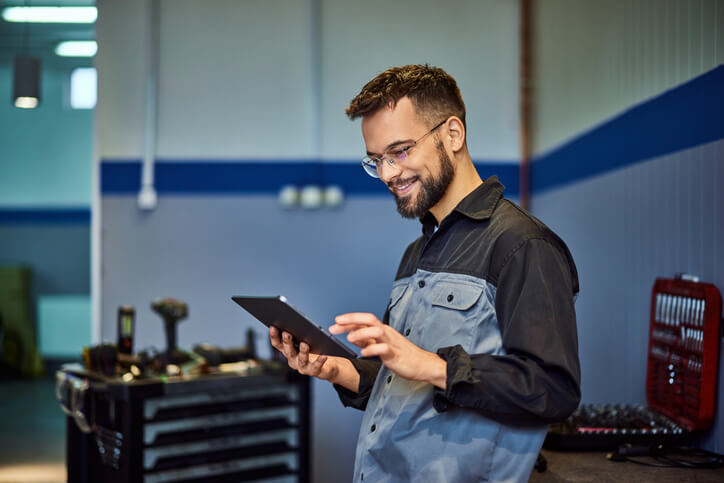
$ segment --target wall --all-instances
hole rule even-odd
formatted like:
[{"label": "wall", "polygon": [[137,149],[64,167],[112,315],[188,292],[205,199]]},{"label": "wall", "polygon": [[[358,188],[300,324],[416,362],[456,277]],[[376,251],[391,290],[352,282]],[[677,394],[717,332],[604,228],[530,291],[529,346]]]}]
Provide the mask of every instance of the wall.
[{"label": "wall", "polygon": [[[161,319],[149,310],[152,298],[169,295],[189,302],[190,317],[179,326],[179,344],[186,347],[204,340],[222,346],[242,345],[246,327],[256,328],[262,356],[270,354],[262,327],[229,300],[233,294],[283,294],[320,324],[330,323],[334,315],[348,311],[370,311],[382,316],[399,258],[407,244],[421,232],[416,222],[401,221],[386,190],[362,172],[358,162],[364,151],[358,123],[348,121],[342,110],[367,80],[391,65],[423,61],[448,69],[459,81],[467,102],[471,153],[486,177],[499,171],[514,198],[517,192],[518,125],[517,78],[517,4],[506,0],[470,1],[444,6],[435,1],[359,2],[275,0],[260,2],[174,0],[160,2],[160,42],[158,128],[155,173],[160,202],[154,211],[140,212],[136,204],[144,142],[144,79],[148,47],[147,13],[144,1],[99,1],[98,39],[99,99],[96,122],[97,172],[94,279],[97,284],[95,322],[99,340],[115,338],[115,311],[121,303],[137,307],[137,347],[164,346]],[[313,417],[314,481],[347,481],[350,476],[361,413],[342,407],[330,385],[315,381]],[[340,184],[348,195],[341,209],[282,210],[276,198],[280,187],[287,184]]]},{"label": "wall", "polygon": [[[72,110],[69,105],[70,72],[77,67],[87,67],[93,62],[88,59],[59,59],[50,50],[31,49],[30,53],[42,59],[41,104],[34,110],[15,109],[11,101],[14,53],[3,46],[0,50],[0,91],[5,96],[0,104],[0,265],[29,266],[33,270],[32,290],[33,314],[38,296],[90,296],[90,221],[93,114],[91,110]],[[81,339],[90,337],[90,319],[81,322]],[[75,352],[80,355],[81,346]]]},{"label": "wall", "polygon": [[[532,210],[566,240],[580,269],[581,293],[577,303],[582,374],[583,402],[644,403],[650,293],[656,277],[671,277],[678,272],[691,273],[724,289],[724,227],[719,222],[724,212],[724,198],[719,187],[724,177],[722,158],[724,150],[724,5],[715,1],[651,1],[594,3],[561,0],[535,4],[535,159],[532,170]],[[724,450],[723,377],[720,369],[717,418],[712,429],[701,437],[701,444],[718,452]]]},{"label": "wall", "polygon": [[6,96],[0,107],[0,208],[76,207],[89,208],[91,197],[92,123],[92,110],[72,110],[69,105],[69,80],[72,68],[90,65],[91,61],[86,59],[59,59],[49,55],[42,56],[41,103],[38,108],[29,110],[17,109],[11,103],[13,68],[13,56],[0,54],[0,89]]}]

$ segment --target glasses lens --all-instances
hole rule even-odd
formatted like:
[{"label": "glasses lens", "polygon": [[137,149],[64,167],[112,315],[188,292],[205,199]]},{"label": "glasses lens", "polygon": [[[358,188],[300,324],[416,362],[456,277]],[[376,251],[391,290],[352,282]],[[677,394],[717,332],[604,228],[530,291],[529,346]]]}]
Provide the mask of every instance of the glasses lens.
[{"label": "glasses lens", "polygon": [[376,167],[375,166],[372,162],[367,160],[367,158],[365,158],[361,164],[366,173],[372,177],[377,178],[379,178]]}]

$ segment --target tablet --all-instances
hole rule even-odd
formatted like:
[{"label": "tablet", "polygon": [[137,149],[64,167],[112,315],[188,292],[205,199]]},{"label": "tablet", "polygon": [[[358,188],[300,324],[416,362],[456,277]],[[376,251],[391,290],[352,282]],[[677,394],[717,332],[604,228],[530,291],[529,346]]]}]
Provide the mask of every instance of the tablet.
[{"label": "tablet", "polygon": [[324,328],[314,323],[289,304],[285,296],[233,296],[232,300],[238,304],[253,316],[269,327],[273,326],[292,335],[296,346],[302,341],[308,344],[312,353],[326,355],[344,357],[350,359],[355,359],[358,355]]}]

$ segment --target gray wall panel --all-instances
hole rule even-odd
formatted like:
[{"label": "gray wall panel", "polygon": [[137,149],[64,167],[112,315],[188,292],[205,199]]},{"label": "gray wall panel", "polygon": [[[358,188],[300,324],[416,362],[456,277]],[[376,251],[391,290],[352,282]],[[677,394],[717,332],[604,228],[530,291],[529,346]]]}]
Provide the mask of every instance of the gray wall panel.
[{"label": "gray wall panel", "polygon": [[[724,199],[720,186],[724,178],[723,158],[724,144],[724,140],[654,159],[533,197],[532,211],[561,235],[568,244],[578,265],[581,282],[581,293],[577,305],[582,372],[583,402],[645,402],[645,384],[650,298],[655,277],[670,277],[679,272],[694,274],[722,289],[724,285],[724,258],[722,254]],[[705,438],[708,446],[720,452],[724,446],[723,422],[718,419],[713,429]],[[721,373],[719,383],[719,405],[724,395]]]},{"label": "gray wall panel", "polygon": [[[257,331],[261,356],[269,356],[269,349],[265,329],[229,299],[234,294],[285,294],[294,305],[321,325],[331,325],[334,315],[350,311],[368,311],[382,317],[399,260],[407,244],[420,234],[418,222],[400,220],[391,198],[357,198],[347,201],[341,210],[282,210],[275,197],[163,197],[154,213],[143,213],[136,208],[135,197],[104,197],[103,202],[103,309],[102,334],[104,341],[115,338],[115,309],[120,304],[131,304],[137,307],[136,347],[164,347],[161,319],[150,310],[151,299],[162,296],[173,296],[189,303],[189,318],[178,326],[178,343],[185,349],[204,340],[225,347],[243,345],[246,327],[251,327]],[[361,412],[343,408],[330,384],[314,382],[314,481],[349,481]]]}]

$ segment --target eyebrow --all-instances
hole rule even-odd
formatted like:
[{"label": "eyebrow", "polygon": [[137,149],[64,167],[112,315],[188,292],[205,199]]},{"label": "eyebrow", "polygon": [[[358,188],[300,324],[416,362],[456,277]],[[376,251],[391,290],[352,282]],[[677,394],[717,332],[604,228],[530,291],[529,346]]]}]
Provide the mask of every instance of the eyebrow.
[{"label": "eyebrow", "polygon": [[[399,140],[392,143],[388,144],[383,153],[387,152],[396,147],[403,144],[414,142],[414,140],[412,139],[408,139],[406,140]],[[375,156],[379,156],[380,154],[381,153],[376,153],[368,151],[367,150],[367,155],[370,157]]]}]

